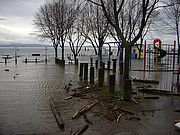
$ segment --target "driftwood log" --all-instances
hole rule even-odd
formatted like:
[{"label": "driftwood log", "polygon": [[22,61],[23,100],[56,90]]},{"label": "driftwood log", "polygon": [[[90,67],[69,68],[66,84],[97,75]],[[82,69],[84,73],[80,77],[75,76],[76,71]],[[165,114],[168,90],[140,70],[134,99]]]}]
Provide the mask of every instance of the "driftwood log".
[{"label": "driftwood log", "polygon": [[155,80],[145,80],[137,79],[133,79],[133,82],[145,83],[152,84],[159,84],[159,81]]},{"label": "driftwood log", "polygon": [[79,87],[71,90],[74,91],[74,92],[75,93],[70,96],[75,96],[76,97],[81,96],[88,93],[95,91],[97,91],[97,87],[96,89],[95,85],[89,85],[91,86],[88,85],[86,86]]},{"label": "driftwood log", "polygon": [[118,116],[117,121],[118,122],[119,122],[122,116],[126,114],[124,113],[122,113]]},{"label": "driftwood log", "polygon": [[83,113],[83,115],[84,119],[87,124],[93,124],[87,117],[87,115]]},{"label": "driftwood log", "polygon": [[60,113],[61,112],[58,112],[56,108],[57,108],[52,98],[50,101],[50,105],[52,112],[53,113],[59,128],[62,129],[64,129],[64,125],[65,126],[61,116]]},{"label": "driftwood log", "polygon": [[95,102],[91,104],[84,107],[75,113],[72,117],[72,119],[78,118],[78,117],[89,110],[99,102],[97,101],[95,101]]},{"label": "driftwood log", "polygon": [[142,88],[144,89],[139,89],[140,92],[145,93],[153,94],[166,95],[179,96],[180,96],[180,94],[176,93],[171,93],[173,92],[163,90],[151,89],[146,89]]},{"label": "driftwood log", "polygon": [[180,120],[174,120],[174,124],[179,123],[180,121]]},{"label": "driftwood log", "polygon": [[82,127],[84,128],[82,128],[73,134],[74,135],[80,135],[86,131],[88,129],[89,125],[87,124]]},{"label": "driftwood log", "polygon": [[159,97],[157,96],[145,96],[142,98],[147,99],[159,99]]}]

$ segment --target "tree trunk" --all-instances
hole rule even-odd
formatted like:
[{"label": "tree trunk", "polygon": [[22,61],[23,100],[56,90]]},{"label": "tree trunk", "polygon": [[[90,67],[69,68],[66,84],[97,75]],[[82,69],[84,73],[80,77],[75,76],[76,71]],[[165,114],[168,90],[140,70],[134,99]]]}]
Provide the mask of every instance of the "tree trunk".
[{"label": "tree trunk", "polygon": [[129,70],[130,66],[130,58],[131,46],[130,46],[131,44],[127,42],[125,44],[125,62],[124,69],[123,84],[123,96],[124,100],[129,101],[131,100],[131,79],[130,81],[129,76],[130,68]]},{"label": "tree trunk", "polygon": [[58,56],[57,49],[59,47],[55,46],[54,48],[55,52],[55,58],[59,57]]},{"label": "tree trunk", "polygon": [[77,63],[77,57],[75,53],[74,56],[75,66]]},{"label": "tree trunk", "polygon": [[62,35],[61,39],[61,43],[62,55],[62,60],[64,60],[64,40],[62,39],[64,39]]},{"label": "tree trunk", "polygon": [[98,50],[99,55],[99,59],[101,63],[102,61],[102,46],[99,46],[99,52]]},{"label": "tree trunk", "polygon": [[180,46],[179,33],[179,28],[178,24],[180,23],[176,22],[176,31],[177,37],[178,51],[178,55],[177,62],[179,65],[180,61]]},{"label": "tree trunk", "polygon": [[143,38],[141,36],[140,40],[141,38],[140,42],[140,46],[138,50],[139,52],[139,57],[137,58],[141,59],[141,52],[143,44]]},{"label": "tree trunk", "polygon": [[130,54],[131,50],[130,43],[126,42],[125,45],[125,59],[124,72],[124,79],[129,79],[129,74],[130,60]]},{"label": "tree trunk", "polygon": [[94,49],[95,55],[99,55],[98,54],[96,47],[93,45],[92,45]]},{"label": "tree trunk", "polygon": [[62,45],[62,60],[64,60],[64,45]]},{"label": "tree trunk", "polygon": [[119,48],[119,63],[120,73],[122,76],[123,72],[123,47],[121,46],[117,47]]}]

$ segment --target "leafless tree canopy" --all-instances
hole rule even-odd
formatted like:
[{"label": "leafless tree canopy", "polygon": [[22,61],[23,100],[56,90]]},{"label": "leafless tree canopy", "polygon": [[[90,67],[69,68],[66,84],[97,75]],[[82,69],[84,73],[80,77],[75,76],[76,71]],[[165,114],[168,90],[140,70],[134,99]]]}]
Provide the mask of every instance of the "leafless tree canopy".
[{"label": "leafless tree canopy", "polygon": [[[87,2],[85,6],[85,7],[82,12],[81,23],[83,23],[84,24],[82,28],[83,34],[87,39],[87,42],[93,45],[96,55],[97,53],[97,52],[101,53],[102,49],[102,47],[108,35],[109,23],[108,23],[106,18],[103,13],[103,12],[100,7],[91,3]],[[98,48],[98,51],[97,50]]]},{"label": "leafless tree canopy", "polygon": [[64,61],[64,47],[67,36],[67,34],[69,30],[72,26],[77,16],[77,14],[79,11],[80,5],[78,0],[74,0],[70,1],[66,0],[53,0],[51,1],[47,1],[44,5],[39,8],[39,11],[35,14],[35,18],[34,23],[36,26],[38,30],[37,32],[38,34],[37,35],[43,39],[51,39],[52,42],[55,49],[55,57],[57,57],[57,50],[58,44],[62,49],[62,58]]}]

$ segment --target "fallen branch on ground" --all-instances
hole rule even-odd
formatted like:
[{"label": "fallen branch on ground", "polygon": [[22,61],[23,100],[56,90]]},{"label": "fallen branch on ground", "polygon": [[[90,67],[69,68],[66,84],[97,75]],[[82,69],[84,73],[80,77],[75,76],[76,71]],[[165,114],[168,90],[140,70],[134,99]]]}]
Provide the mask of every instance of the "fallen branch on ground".
[{"label": "fallen branch on ground", "polygon": [[159,81],[155,80],[145,80],[137,79],[133,79],[133,82],[145,83],[152,84],[159,84]]},{"label": "fallen branch on ground", "polygon": [[50,106],[55,118],[59,128],[62,129],[64,129],[64,125],[65,126],[61,116],[60,114],[61,113],[56,110],[57,107],[56,107],[54,102],[52,98],[50,101]]},{"label": "fallen branch on ground", "polygon": [[179,123],[180,121],[180,120],[174,120],[174,124]]},{"label": "fallen branch on ground", "polygon": [[132,111],[122,108],[116,106],[115,109],[115,110],[119,110],[125,113],[132,115],[134,115],[134,113]]},{"label": "fallen branch on ground", "polygon": [[159,97],[157,96],[146,96],[142,98],[146,99],[159,99]]},{"label": "fallen branch on ground", "polygon": [[151,89],[140,89],[139,91],[143,93],[155,94],[166,95],[179,96],[180,96],[180,94],[176,93],[171,93],[173,92],[163,90]]},{"label": "fallen branch on ground", "polygon": [[74,119],[78,117],[83,114],[83,113],[88,111],[89,110],[99,102],[97,101],[93,103],[89,105],[88,105],[85,107],[84,107],[75,113],[72,117],[72,119]]},{"label": "fallen branch on ground", "polygon": [[72,96],[69,96],[65,98],[63,99],[66,100],[72,99]]},{"label": "fallen branch on ground", "polygon": [[87,124],[85,125],[84,125],[82,129],[81,129],[77,132],[74,134],[72,135],[80,135],[88,129],[89,125]]},{"label": "fallen branch on ground", "polygon": [[119,122],[121,117],[126,113],[122,113],[118,116],[117,121],[118,122]]},{"label": "fallen branch on ground", "polygon": [[87,117],[87,115],[83,113],[84,118],[85,122],[89,124],[93,124]]},{"label": "fallen branch on ground", "polygon": [[72,96],[79,97],[77,96],[82,96],[84,94],[91,93],[89,92],[97,91],[97,88],[93,85],[91,86],[87,86],[79,87],[71,90],[75,92],[75,93],[70,96]]},{"label": "fallen branch on ground", "polygon": [[132,116],[134,117],[130,117],[129,120],[141,120],[141,118],[139,117]]}]

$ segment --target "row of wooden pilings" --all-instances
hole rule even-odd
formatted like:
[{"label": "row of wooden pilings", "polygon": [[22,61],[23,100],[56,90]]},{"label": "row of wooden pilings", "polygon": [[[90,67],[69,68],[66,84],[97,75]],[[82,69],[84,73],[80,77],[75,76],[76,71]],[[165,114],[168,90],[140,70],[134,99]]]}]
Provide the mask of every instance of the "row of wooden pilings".
[{"label": "row of wooden pilings", "polygon": [[[93,58],[91,58],[90,65],[90,84],[94,84],[95,76],[95,69],[98,70],[98,85],[99,87],[103,87],[104,83],[104,78],[105,68],[105,64],[104,62],[100,62],[100,66],[99,69],[98,69],[98,65],[99,63],[97,59],[95,62],[95,66],[96,67],[94,68],[93,63]],[[113,60],[113,67],[114,68],[110,69],[111,65],[111,61],[108,61],[107,65],[107,69],[108,71],[112,70],[113,72],[113,74],[111,74],[108,76],[109,84],[109,90],[110,92],[114,92],[115,88],[115,77],[116,67],[116,63],[117,59],[113,59],[112,62]],[[82,78],[86,81],[88,81],[88,63],[80,63],[79,75],[81,79]]]},{"label": "row of wooden pilings", "polygon": [[[23,62],[28,63],[28,58],[25,58],[25,61]],[[33,59],[35,60],[35,64],[36,63],[38,62],[38,58]],[[47,58],[45,58],[45,63],[47,63]],[[31,60],[32,62],[32,59]]]},{"label": "row of wooden pilings", "polygon": [[[28,63],[28,58],[25,58],[24,62],[27,63]],[[38,61],[37,57],[36,59],[35,57],[34,62],[37,63]],[[5,59],[5,64],[7,64],[7,58],[3,58]],[[17,62],[17,58],[15,58],[15,64],[17,64],[18,60]],[[48,60],[46,59],[48,58],[45,58],[45,62],[46,64]],[[31,60],[32,62],[32,59]]]}]

